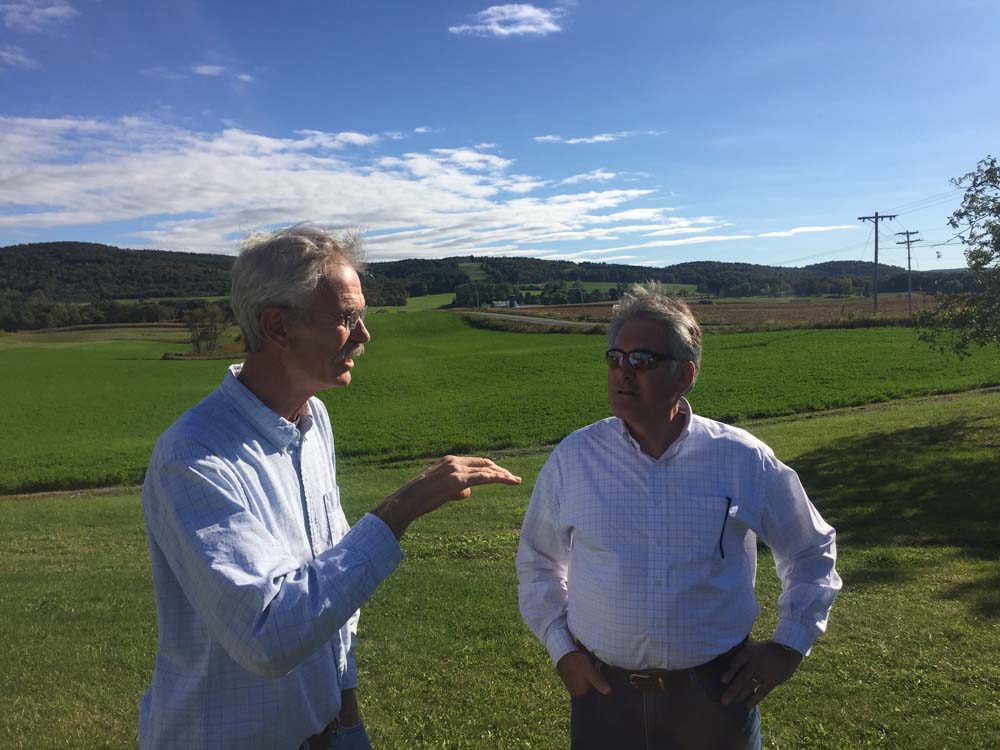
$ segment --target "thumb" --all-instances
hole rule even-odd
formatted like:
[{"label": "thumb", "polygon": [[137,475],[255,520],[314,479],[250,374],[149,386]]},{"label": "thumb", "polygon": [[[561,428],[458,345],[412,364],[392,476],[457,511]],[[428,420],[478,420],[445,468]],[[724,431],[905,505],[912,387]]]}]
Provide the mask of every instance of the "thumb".
[{"label": "thumb", "polygon": [[585,674],[586,679],[602,694],[607,695],[611,694],[611,686],[592,663],[588,663]]}]

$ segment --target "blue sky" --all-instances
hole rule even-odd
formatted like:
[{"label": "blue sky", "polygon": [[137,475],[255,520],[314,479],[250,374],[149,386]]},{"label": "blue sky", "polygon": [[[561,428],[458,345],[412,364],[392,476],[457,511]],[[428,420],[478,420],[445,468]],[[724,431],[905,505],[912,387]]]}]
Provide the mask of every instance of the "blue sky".
[{"label": "blue sky", "polygon": [[366,227],[371,260],[459,255],[509,255],[660,266],[696,259],[791,265],[873,258],[872,225],[856,219],[877,211],[900,216],[881,225],[880,260],[905,266],[906,253],[892,233],[919,229],[925,242],[914,246],[915,269],[964,266],[960,243],[945,222],[962,195],[948,182],[997,149],[1000,97],[993,69],[1000,5],[993,0],[884,2],[682,2],[633,0],[490,5],[486,2],[301,0],[280,4],[241,0],[0,0],[0,244],[77,239],[134,247],[233,253],[245,231],[305,221]]}]

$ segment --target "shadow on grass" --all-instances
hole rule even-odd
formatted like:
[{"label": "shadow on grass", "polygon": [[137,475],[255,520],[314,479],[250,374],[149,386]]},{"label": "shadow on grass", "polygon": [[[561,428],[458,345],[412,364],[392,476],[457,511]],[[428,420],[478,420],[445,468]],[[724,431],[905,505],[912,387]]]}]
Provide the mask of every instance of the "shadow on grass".
[{"label": "shadow on grass", "polygon": [[[986,416],[977,419],[961,420],[840,440],[797,458],[793,464],[825,518],[838,529],[838,543],[842,548],[889,547],[887,553],[864,555],[862,565],[845,576],[845,586],[883,585],[909,580],[934,563],[933,557],[901,553],[903,548],[955,546],[966,559],[1000,563],[1000,449],[996,419]],[[979,615],[1000,618],[1000,569],[993,573],[954,587],[947,596],[965,601]],[[892,546],[900,546],[900,555],[892,554]]]}]

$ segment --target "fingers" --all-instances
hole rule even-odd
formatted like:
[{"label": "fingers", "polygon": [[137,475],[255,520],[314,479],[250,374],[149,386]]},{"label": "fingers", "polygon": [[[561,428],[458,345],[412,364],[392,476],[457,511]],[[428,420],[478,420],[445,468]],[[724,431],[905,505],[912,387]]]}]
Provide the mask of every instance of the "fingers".
[{"label": "fingers", "polygon": [[611,693],[611,686],[598,670],[595,665],[588,660],[587,665],[587,671],[585,675],[589,683],[602,694],[607,695]]},{"label": "fingers", "polygon": [[557,671],[571,697],[583,695],[593,688],[606,695],[611,692],[611,687],[596,668],[591,657],[581,651],[574,651],[566,654],[560,659],[557,665]]},{"label": "fingers", "polygon": [[749,644],[738,652],[730,661],[729,667],[721,677],[722,683],[728,685],[735,675],[739,671],[747,664],[750,659],[751,653]]},{"label": "fingers", "polygon": [[461,497],[468,497],[464,490],[473,486],[496,483],[511,485],[519,485],[522,480],[507,469],[498,465],[490,459],[479,457],[446,456],[424,474],[427,479],[440,478],[444,481],[457,486]]}]

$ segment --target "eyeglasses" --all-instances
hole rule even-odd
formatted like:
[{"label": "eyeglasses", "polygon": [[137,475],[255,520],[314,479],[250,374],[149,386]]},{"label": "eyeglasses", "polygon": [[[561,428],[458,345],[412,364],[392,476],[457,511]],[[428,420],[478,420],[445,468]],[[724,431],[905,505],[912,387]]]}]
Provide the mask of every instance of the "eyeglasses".
[{"label": "eyeglasses", "polygon": [[360,322],[364,320],[367,310],[367,304],[359,310],[355,310],[348,313],[341,314],[340,317],[341,323],[347,328],[349,332],[353,332]]},{"label": "eyeglasses", "polygon": [[635,350],[627,352],[613,348],[606,351],[604,356],[610,369],[620,369],[626,361],[631,369],[638,371],[654,369],[663,362],[668,361],[672,362],[676,361],[674,357],[667,355],[645,350]]},{"label": "eyeglasses", "polygon": [[312,317],[321,316],[330,316],[339,320],[340,324],[347,328],[348,332],[353,332],[357,327],[360,322],[364,320],[367,310],[367,304],[359,310],[355,310],[347,313],[330,313],[305,309],[303,311]]}]

